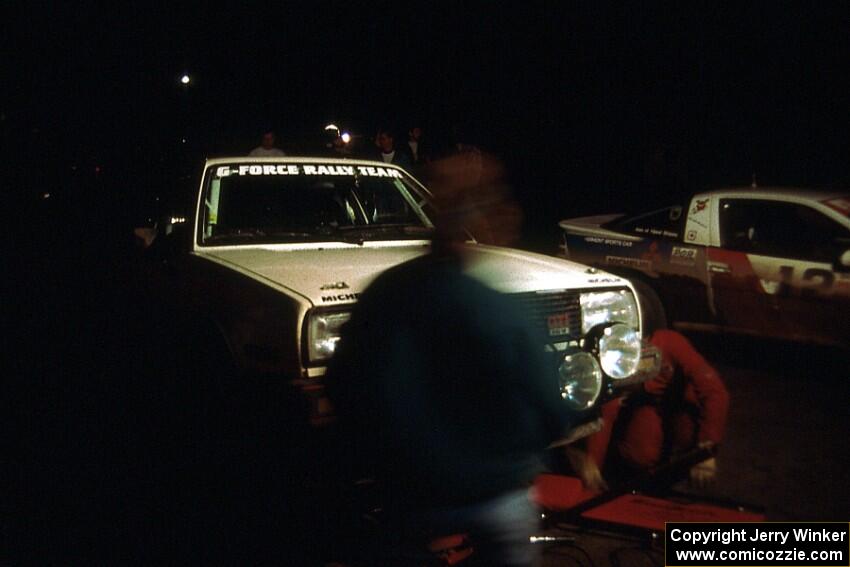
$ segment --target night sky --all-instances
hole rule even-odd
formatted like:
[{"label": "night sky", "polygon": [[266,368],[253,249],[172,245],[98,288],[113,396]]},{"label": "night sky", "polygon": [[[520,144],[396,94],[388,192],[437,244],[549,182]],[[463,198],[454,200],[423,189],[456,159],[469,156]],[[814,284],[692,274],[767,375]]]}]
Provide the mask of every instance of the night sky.
[{"label": "night sky", "polygon": [[[45,186],[66,187],[71,165],[88,172],[99,166],[102,178],[120,186],[130,202],[139,190],[129,180],[152,168],[173,179],[200,171],[203,157],[249,151],[264,128],[276,128],[285,150],[308,152],[329,120],[367,137],[380,125],[390,125],[402,138],[412,123],[422,124],[433,144],[449,140],[452,127],[505,161],[531,227],[549,226],[560,217],[637,207],[709,186],[750,184],[753,172],[761,184],[846,186],[850,180],[850,116],[846,86],[850,65],[850,12],[846,3],[795,3],[651,8],[642,4],[605,10],[589,4],[535,3],[510,9],[463,2],[449,3],[438,9],[423,3],[396,3],[363,7],[348,3],[283,3],[236,10],[151,3],[94,9],[35,2],[5,21],[8,80],[3,82],[2,123],[5,160],[16,194],[40,194]],[[194,79],[187,89],[178,82],[185,71]],[[37,177],[22,171],[38,162]]]},{"label": "night sky", "polygon": [[[214,536],[228,528],[279,553],[279,514],[257,515],[259,524],[241,523],[242,487],[267,507],[266,485],[276,494],[295,485],[295,500],[316,492],[259,472],[267,461],[246,459],[237,467],[205,468],[219,453],[183,449],[209,430],[209,447],[230,418],[208,418],[205,404],[217,394],[205,373],[219,359],[200,360],[209,349],[181,317],[185,306],[151,302],[141,290],[169,284],[137,277],[132,228],[154,215],[184,211],[206,156],[248,153],[265,129],[274,128],[289,153],[312,152],[329,120],[368,140],[381,124],[395,128],[402,142],[409,127],[418,122],[435,148],[450,141],[452,129],[504,161],[515,195],[526,215],[522,246],[553,253],[559,241],[558,219],[662,204],[707,187],[758,184],[850,187],[850,2],[671,3],[660,8],[641,1],[602,8],[598,2],[515,2],[513,10],[490,3],[420,1],[415,3],[301,2],[252,3],[250,8],[208,3],[185,9],[172,3],[5,2],[0,10],[0,172],[7,283],[9,384],[1,395],[5,457],[14,470],[3,478],[11,509],[0,522],[0,533],[28,559],[55,552],[54,562],[70,562],[66,549],[103,560],[109,547],[131,549],[143,561],[165,541],[196,560],[199,547],[218,563],[217,549],[243,540]],[[843,379],[807,351],[769,345],[741,363],[771,369],[795,354],[819,386],[807,389],[795,374],[776,389],[796,411],[799,398],[832,397],[823,416],[800,415],[804,429],[788,418],[753,438],[766,440],[764,452],[791,473],[787,485],[831,498],[845,480],[820,473],[847,470],[823,445],[819,425],[841,427],[838,391],[820,379]],[[769,369],[740,381],[761,402],[760,387],[777,388]],[[203,497],[207,480],[233,496],[223,515],[215,500]],[[328,466],[310,462],[310,475],[339,469],[335,454],[327,453]],[[770,461],[757,469],[770,486],[776,473]],[[798,440],[786,447],[782,434],[800,430]],[[201,454],[195,469],[177,464]],[[194,78],[188,88],[179,83],[184,72]],[[834,447],[847,437],[833,429]],[[752,407],[776,415],[771,404]],[[832,367],[846,370],[842,357]]]}]

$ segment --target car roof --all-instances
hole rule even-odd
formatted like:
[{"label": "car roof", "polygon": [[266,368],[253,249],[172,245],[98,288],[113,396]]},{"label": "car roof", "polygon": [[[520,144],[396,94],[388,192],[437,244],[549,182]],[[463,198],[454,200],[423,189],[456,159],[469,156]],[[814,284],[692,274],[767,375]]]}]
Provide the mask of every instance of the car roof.
[{"label": "car roof", "polygon": [[790,199],[801,199],[821,202],[833,199],[846,198],[850,197],[850,192],[838,190],[830,190],[794,187],[745,187],[720,188],[702,192],[694,195],[694,198],[709,197],[751,198],[775,200]]},{"label": "car roof", "polygon": [[265,164],[276,163],[310,163],[371,166],[390,167],[404,171],[403,169],[392,164],[380,161],[361,159],[356,159],[316,156],[257,156],[235,155],[233,156],[224,156],[207,159],[205,165],[207,167],[222,164],[231,164],[235,162],[244,163],[261,163]]}]

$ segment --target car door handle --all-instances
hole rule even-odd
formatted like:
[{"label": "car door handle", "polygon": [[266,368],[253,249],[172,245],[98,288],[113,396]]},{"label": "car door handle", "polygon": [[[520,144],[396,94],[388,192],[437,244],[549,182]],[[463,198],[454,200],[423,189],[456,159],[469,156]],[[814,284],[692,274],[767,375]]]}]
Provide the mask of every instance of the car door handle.
[{"label": "car door handle", "polygon": [[731,273],[731,269],[728,264],[716,263],[711,263],[708,267],[708,271],[715,273]]}]

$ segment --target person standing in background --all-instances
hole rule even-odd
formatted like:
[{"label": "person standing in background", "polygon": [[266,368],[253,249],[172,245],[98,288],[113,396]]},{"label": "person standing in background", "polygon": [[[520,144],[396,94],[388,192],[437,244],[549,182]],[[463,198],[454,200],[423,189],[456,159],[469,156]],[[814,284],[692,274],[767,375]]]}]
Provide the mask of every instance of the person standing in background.
[{"label": "person standing in background", "polygon": [[408,145],[414,166],[417,166],[428,162],[430,158],[426,144],[423,139],[423,129],[418,126],[413,126],[408,133]]},{"label": "person standing in background", "polygon": [[253,149],[248,155],[252,157],[282,157],[286,155],[283,151],[276,146],[277,139],[274,131],[269,130],[264,133],[261,141],[261,145]]},{"label": "person standing in background", "polygon": [[403,148],[397,148],[394,141],[394,135],[388,128],[380,128],[376,134],[375,143],[378,149],[378,160],[398,166],[409,171],[413,164],[409,155],[405,152]]}]

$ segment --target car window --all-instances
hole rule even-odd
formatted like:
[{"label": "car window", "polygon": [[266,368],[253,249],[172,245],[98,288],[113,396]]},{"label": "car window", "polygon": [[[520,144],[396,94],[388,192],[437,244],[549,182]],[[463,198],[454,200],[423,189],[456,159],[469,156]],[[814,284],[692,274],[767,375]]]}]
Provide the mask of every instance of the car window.
[{"label": "car window", "polygon": [[410,222],[415,219],[411,205],[399,190],[389,190],[385,184],[369,185],[363,184],[359,193],[365,212],[370,223],[401,223]]},{"label": "car window", "polygon": [[759,199],[721,199],[720,204],[720,223],[721,245],[725,248],[756,254],[830,263],[836,260],[838,254],[850,245],[850,231],[822,213],[806,205]]},{"label": "car window", "polygon": [[681,207],[677,205],[645,213],[630,215],[623,219],[619,219],[607,226],[619,231],[637,235],[668,239],[680,239],[684,222]]}]

